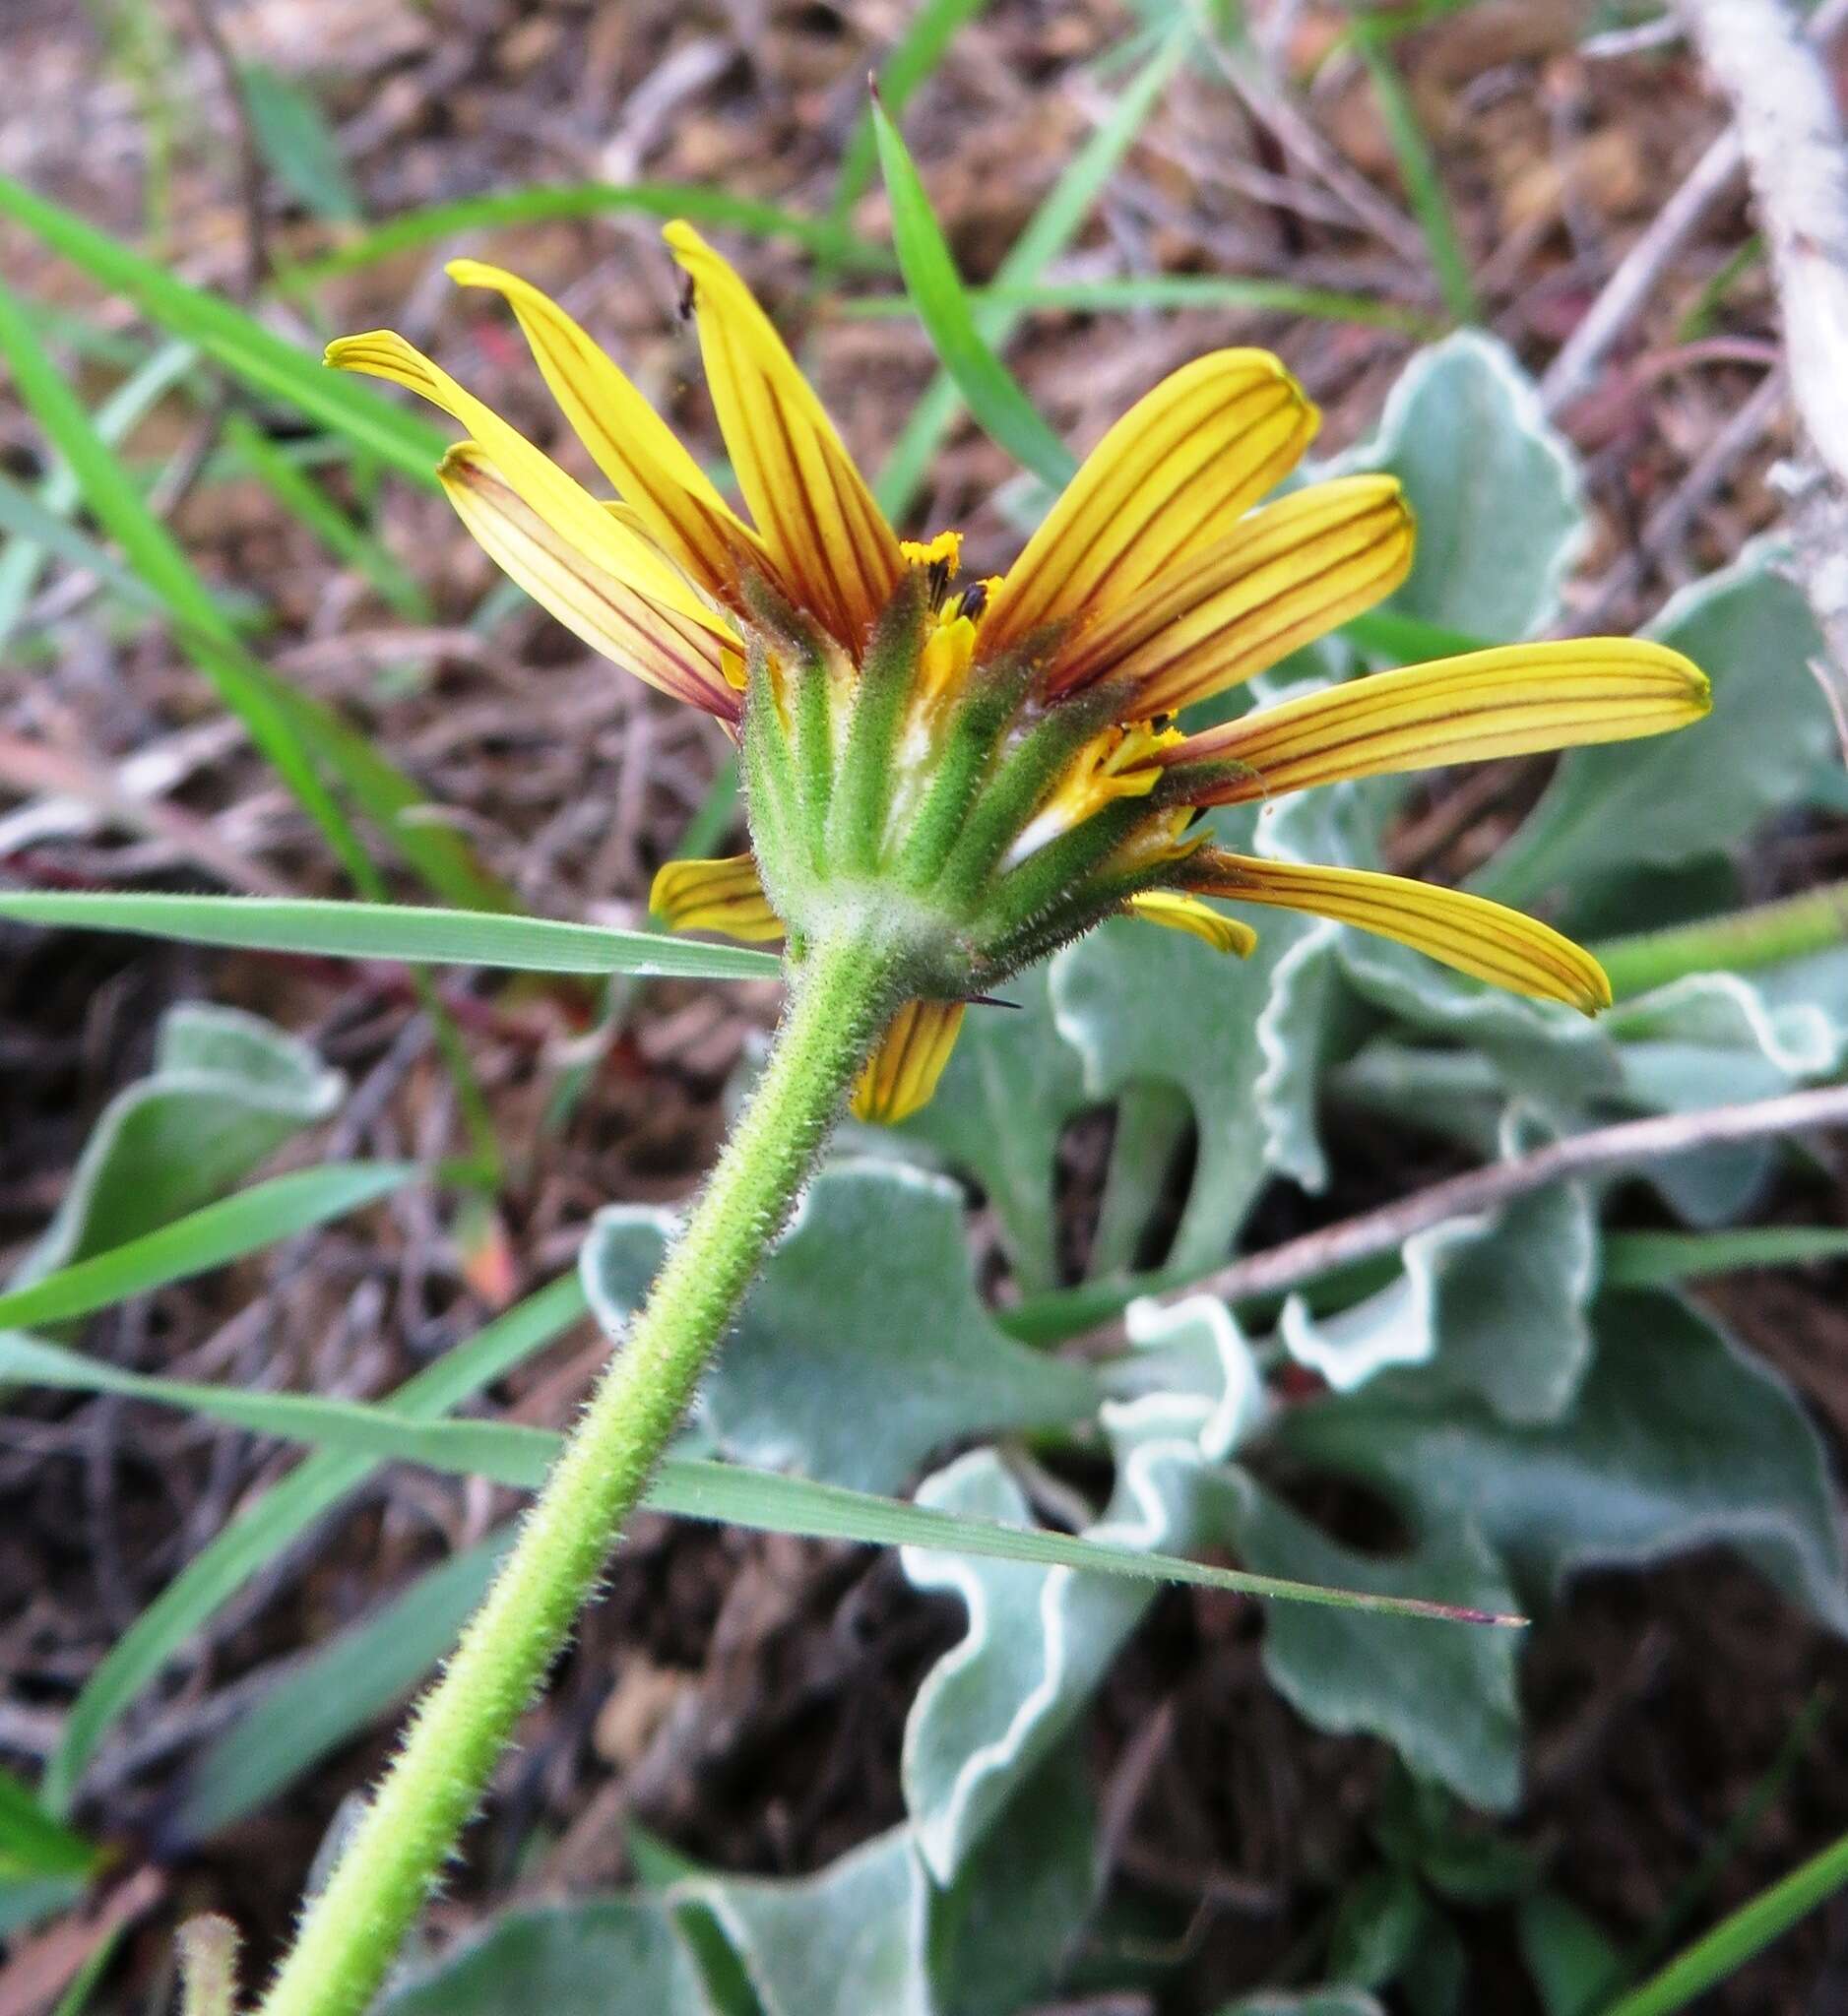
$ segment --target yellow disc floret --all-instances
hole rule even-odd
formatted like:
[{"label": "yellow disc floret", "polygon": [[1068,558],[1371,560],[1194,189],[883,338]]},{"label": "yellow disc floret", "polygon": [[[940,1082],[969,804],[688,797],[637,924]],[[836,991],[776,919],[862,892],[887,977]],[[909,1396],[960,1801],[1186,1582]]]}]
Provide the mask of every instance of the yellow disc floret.
[{"label": "yellow disc floret", "polygon": [[947,578],[959,569],[963,536],[959,531],[948,530],[938,533],[930,541],[900,540],[901,558],[912,567],[939,567],[945,569]]},{"label": "yellow disc floret", "polygon": [[1018,862],[1059,835],[1084,822],[1115,800],[1148,795],[1165,773],[1157,752],[1184,739],[1179,729],[1144,722],[1106,729],[1084,745],[1052,792],[1014,842],[1007,858],[1010,864]]}]

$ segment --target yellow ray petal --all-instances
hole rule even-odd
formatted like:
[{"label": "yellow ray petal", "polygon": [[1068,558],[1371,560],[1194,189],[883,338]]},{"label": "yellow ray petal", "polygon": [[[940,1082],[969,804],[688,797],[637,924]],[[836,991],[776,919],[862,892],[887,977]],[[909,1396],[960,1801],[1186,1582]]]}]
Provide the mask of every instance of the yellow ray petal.
[{"label": "yellow ray petal", "polygon": [[1139,715],[1169,712],[1223,691],[1359,613],[1400,585],[1412,565],[1415,529],[1394,477],[1363,474],[1312,485],[1256,511],[1225,538],[1178,563],[1127,602],[1104,614],[1055,663],[1050,687],[1066,692],[1107,679],[1122,682],[1133,693],[1125,709]]},{"label": "yellow ray petal", "polygon": [[673,860],[664,865],[656,875],[650,895],[650,911],[673,930],[707,930],[753,943],[783,937],[785,928],[765,898],[754,857],[747,853],[725,858]]},{"label": "yellow ray petal", "polygon": [[490,557],[538,602],[589,646],[656,687],[733,724],[739,719],[740,651],[736,640],[710,620],[691,621],[677,609],[657,603],[575,542],[519,495],[476,443],[461,443],[449,451],[437,472],[444,489],[466,527]]},{"label": "yellow ray petal", "polygon": [[1043,625],[1116,604],[1196,550],[1226,536],[1234,521],[1295,465],[1312,437],[1319,416],[1278,359],[1257,349],[1227,349],[1195,360],[1161,383],[1111,428],[1081,468],[1005,578],[985,623],[984,652],[993,653]]},{"label": "yellow ray petal", "polygon": [[1522,914],[1466,893],[1370,871],[1277,862],[1204,850],[1190,859],[1186,880],[1195,891],[1229,900],[1291,909],[1330,918],[1402,942],[1458,970],[1517,993],[1562,1002],[1590,1015],[1611,1004],[1610,982],[1592,955],[1550,927]]},{"label": "yellow ray petal", "polygon": [[1155,890],[1140,893],[1128,899],[1127,909],[1138,920],[1183,931],[1201,939],[1220,952],[1245,958],[1255,949],[1258,934],[1241,921],[1229,917],[1198,899],[1173,891]]},{"label": "yellow ray petal", "polygon": [[461,422],[478,449],[527,507],[595,564],[652,600],[724,637],[730,635],[660,547],[611,515],[562,469],[439,367],[392,331],[376,331],[339,340],[327,347],[328,364],[387,379],[418,394]]},{"label": "yellow ray petal", "polygon": [[684,221],[668,224],[663,234],[693,285],[702,353],[719,422],[755,526],[792,596],[856,655],[902,575],[899,542],[817,399],[769,320],[733,268]]},{"label": "yellow ray petal", "polygon": [[1663,646],[1638,640],[1589,639],[1505,647],[1374,675],[1274,707],[1163,749],[1159,759],[1180,767],[1200,761],[1231,764],[1189,802],[1240,803],[1329,782],[1648,735],[1687,724],[1709,712],[1707,679],[1685,657]]},{"label": "yellow ray petal", "polygon": [[934,1093],[960,1031],[966,1004],[960,1001],[914,1001],[901,1008],[860,1077],[851,1103],[855,1118],[894,1125],[925,1105]]},{"label": "yellow ray petal", "polygon": [[773,572],[756,536],[727,504],[699,465],[639,391],[573,318],[537,287],[502,270],[473,259],[456,259],[445,270],[459,284],[497,291],[512,309],[555,399],[598,466],[662,545],[709,593],[734,599],[740,556],[767,574]]}]

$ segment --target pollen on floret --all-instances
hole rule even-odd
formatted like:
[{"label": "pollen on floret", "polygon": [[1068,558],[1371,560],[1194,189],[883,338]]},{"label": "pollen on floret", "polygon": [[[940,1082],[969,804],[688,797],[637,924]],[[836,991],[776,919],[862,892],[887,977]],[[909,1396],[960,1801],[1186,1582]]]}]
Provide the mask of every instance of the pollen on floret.
[{"label": "pollen on floret", "polygon": [[1184,738],[1179,729],[1143,722],[1105,729],[1081,748],[1054,790],[1015,840],[1007,857],[1010,864],[1018,862],[1062,833],[1087,820],[1115,800],[1149,795],[1164,774],[1159,752]]},{"label": "pollen on floret", "polygon": [[929,567],[945,565],[952,574],[959,568],[963,534],[955,530],[944,530],[927,541],[900,540],[901,557],[909,565],[915,567]]}]

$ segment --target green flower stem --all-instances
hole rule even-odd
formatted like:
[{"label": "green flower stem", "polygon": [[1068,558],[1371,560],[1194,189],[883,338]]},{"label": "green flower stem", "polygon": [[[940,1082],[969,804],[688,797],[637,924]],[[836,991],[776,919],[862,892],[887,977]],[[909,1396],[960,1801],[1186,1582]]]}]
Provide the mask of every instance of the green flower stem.
[{"label": "green flower stem", "polygon": [[1848,884],[1835,884],[1711,919],[1604,942],[1592,947],[1609,975],[1616,997],[1632,997],[1691,974],[1716,971],[1750,971],[1827,950],[1848,941]]},{"label": "green flower stem", "polygon": [[260,2008],[261,2016],[361,2016],[481,1797],[492,1769],[584,1605],[771,1242],[784,1227],[860,1068],[893,1004],[894,985],[884,948],[862,941],[820,944],[794,973],[783,1022],[761,1078],[627,1337],[613,1357],[523,1526],[519,1541],[465,1633],[444,1676],[415,1709],[403,1745],[321,1892],[308,1904],[295,1944]]}]

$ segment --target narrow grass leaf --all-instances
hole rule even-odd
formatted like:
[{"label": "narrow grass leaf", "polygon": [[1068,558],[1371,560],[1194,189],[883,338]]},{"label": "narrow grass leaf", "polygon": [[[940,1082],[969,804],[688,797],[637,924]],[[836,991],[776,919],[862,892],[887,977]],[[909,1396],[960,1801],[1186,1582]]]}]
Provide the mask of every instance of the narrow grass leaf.
[{"label": "narrow grass leaf", "polygon": [[[645,1502],[656,1511],[770,1532],[986,1556],[1161,1582],[1179,1582],[1271,1599],[1399,1615],[1504,1625],[1521,1619],[1413,1599],[1338,1590],[1221,1568],[1044,1530],[1010,1527],[802,1478],[697,1459],[670,1458],[663,1464]],[[262,1394],[138,1375],[32,1339],[0,1339],[0,1376],[69,1390],[118,1393],[224,1420],[251,1430],[372,1457],[398,1458],[450,1474],[484,1477],[520,1488],[541,1484],[562,1442],[556,1434],[521,1425],[488,1421],[407,1420],[391,1409],[304,1396]]]},{"label": "narrow grass leaf", "polygon": [[114,1959],[119,1946],[133,1928],[129,1922],[106,1925],[76,1974],[52,2012],[52,2016],[84,2016],[91,2009],[95,1992]]},{"label": "narrow grass leaf", "polygon": [[[25,595],[30,595],[36,570],[49,557],[92,576],[128,607],[157,614],[165,608],[159,597],[112,551],[25,485],[0,472],[0,532],[8,536],[0,565],[17,558],[31,562],[31,568],[17,570],[24,592],[11,599],[14,616],[22,612]],[[15,625],[9,622],[0,644],[9,640]]]},{"label": "narrow grass leaf", "polygon": [[1352,28],[1355,44],[1369,72],[1415,216],[1421,226],[1445,304],[1456,321],[1467,324],[1481,321],[1481,312],[1468,263],[1430,146],[1389,51],[1389,43],[1371,20],[1357,20]]},{"label": "narrow grass leaf", "polygon": [[[1309,287],[1264,278],[1207,274],[1159,274],[1085,281],[1045,281],[1019,285],[991,285],[964,289],[971,309],[1011,309],[1022,313],[1051,310],[1095,314],[1131,312],[1238,309],[1380,328],[1423,339],[1439,336],[1447,325],[1428,313],[1365,295]],[[851,319],[899,318],[917,312],[908,295],[882,294],[838,302],[835,312]]]},{"label": "narrow grass leaf", "polygon": [[782,961],[770,953],[581,923],[467,911],[309,899],[279,899],[128,893],[0,892],[0,920],[125,932],[165,939],[293,954],[472,966],[559,974],[631,974],[697,978],[775,978]]},{"label": "narrow grass leaf", "polygon": [[[312,1455],[218,1534],[114,1642],[70,1708],[59,1746],[48,1763],[41,1800],[54,1812],[67,1810],[90,1760],[123,1712],[230,1600],[281,1557],[314,1523],[372,1476],[381,1459],[327,1448]],[[584,1292],[576,1269],[526,1298],[401,1386],[378,1410],[408,1420],[434,1418],[478,1393],[566,1334],[588,1315]]]},{"label": "narrow grass leaf", "polygon": [[1076,472],[1076,460],[1041,416],[1015,379],[982,336],[915,164],[895,124],[875,97],[871,118],[891,208],[893,235],[907,290],[938,355],[978,422],[1019,462],[1056,490]]},{"label": "narrow grass leaf", "polygon": [[[123,442],[158,402],[192,369],[199,353],[193,345],[170,340],[139,363],[94,413],[95,432],[111,449]],[[48,549],[14,526],[7,527],[15,536],[0,558],[0,650],[10,638],[35,586]],[[32,501],[53,521],[63,525],[81,498],[79,486],[68,465],[61,463],[49,472]],[[74,526],[65,529],[81,538]]]},{"label": "narrow grass leaf", "polygon": [[1734,1975],[1804,1917],[1823,1905],[1848,1883],[1848,1838],[1846,1834],[1733,1913],[1638,1987],[1607,2006],[1603,2016],[1667,2016],[1691,2006],[1704,1991]]},{"label": "narrow grass leaf", "polygon": [[1612,1233],[1605,1240],[1602,1280],[1609,1287],[1666,1287],[1746,1269],[1819,1264],[1848,1259],[1848,1228],[1772,1226],[1703,1231]]},{"label": "narrow grass leaf", "polygon": [[1681,1881],[1651,1922],[1641,1944],[1600,1980],[1594,1992],[1585,1996],[1569,2016],[1588,2016],[1635,1978],[1658,1965],[1677,1945],[1774,1807],[1782,1801],[1797,1771],[1814,1750],[1819,1732],[1834,1708],[1833,1692],[1825,1683],[1817,1686],[1789,1726],[1770,1764],[1727,1815],[1724,1825],[1712,1835],[1694,1867]]},{"label": "narrow grass leaf", "polygon": [[238,82],[258,148],[278,180],[313,213],[336,222],[357,223],[363,216],[358,194],[342,158],[338,142],[315,96],[299,85],[283,77],[267,64],[252,63],[239,70]]},{"label": "narrow grass leaf", "polygon": [[449,446],[449,436],[352,376],[326,370],[319,356],[301,350],[232,302],[184,283],[75,215],[8,177],[0,176],[0,213],[25,226],[102,285],[135,301],[152,320],[198,346],[254,391],[281,399],[340,434],[387,466],[435,489],[435,467]]},{"label": "narrow grass leaf", "polygon": [[[922,0],[900,39],[877,70],[877,92],[893,119],[901,116],[912,95],[937,67],[957,32],[984,11],[988,0]],[[850,212],[871,182],[877,162],[877,147],[869,111],[861,115],[843,155],[830,216],[835,223],[845,227]]]},{"label": "narrow grass leaf", "polygon": [[13,366],[16,387],[69,466],[75,484],[140,579],[173,619],[175,637],[301,803],[355,885],[366,895],[382,896],[384,886],[346,814],[323,780],[321,766],[337,777],[436,894],[476,907],[504,909],[509,898],[492,879],[480,872],[456,833],[414,816],[428,809],[417,788],[319,702],[286,685],[245,650],[214,597],[96,428],[90,416],[43,351],[14,297],[0,285],[0,351]]},{"label": "narrow grass leaf", "polygon": [[675,849],[675,858],[699,858],[714,854],[737,819],[739,800],[739,776],[736,752],[729,752],[722,758],[707,791],[680,836]]},{"label": "narrow grass leaf", "polygon": [[498,191],[411,211],[378,225],[318,259],[294,267],[288,284],[311,284],[464,232],[605,215],[637,214],[732,228],[753,236],[788,238],[841,266],[889,270],[892,261],[884,251],[867,246],[838,222],[805,217],[777,206],[696,184],[590,182]]},{"label": "narrow grass leaf", "polygon": [[344,1164],[299,1170],[275,1177],[177,1219],[152,1232],[53,1272],[0,1297],[0,1329],[37,1327],[70,1321],[172,1283],[191,1278],[370,1204],[404,1185],[419,1172],[414,1164]]},{"label": "narrow grass leaf", "polygon": [[187,651],[311,817],[347,870],[362,882],[366,871],[365,853],[264,679],[244,654],[214,599],[167,530],[148,508],[133,480],[96,431],[81,402],[50,361],[12,292],[0,284],[0,351],[12,369],[16,391],[66,462],[87,504],[121,547],[127,562],[180,621]]},{"label": "narrow grass leaf", "polygon": [[1719,319],[1719,311],[1736,284],[1765,259],[1766,249],[1761,236],[1754,234],[1746,239],[1713,275],[1703,284],[1694,300],[1677,326],[1674,341],[1679,346],[1698,342],[1712,333]]},{"label": "narrow grass leaf", "polygon": [[282,453],[272,438],[242,414],[232,414],[225,424],[226,441],[286,511],[312,532],[337,559],[366,580],[394,611],[412,622],[427,622],[431,616],[427,596],[384,546],[351,520],[297,463]]},{"label": "narrow grass leaf", "polygon": [[181,1840],[193,1842],[230,1825],[256,1810],[367,1727],[420,1681],[453,1647],[510,1541],[504,1531],[425,1571],[374,1611],[310,1654],[207,1748],[186,1789],[174,1826]]},{"label": "narrow grass leaf", "polygon": [[1360,648],[1394,665],[1410,664],[1489,649],[1491,640],[1393,609],[1373,609],[1350,620],[1341,631]]},{"label": "narrow grass leaf", "polygon": [[[64,456],[84,498],[174,618],[176,636],[309,813],[357,888],[369,896],[383,895],[383,884],[316,765],[325,765],[435,893],[453,901],[492,910],[510,907],[508,894],[478,869],[458,835],[428,818],[427,801],[415,786],[319,702],[286,685],[246,652],[181,549],[154,515],[43,350],[19,303],[0,286],[0,352],[11,362],[20,395]],[[314,393],[347,380],[295,350],[229,304],[181,285],[101,235],[0,176],[0,211],[45,230],[61,251],[98,253],[97,276],[133,294],[158,320],[177,287],[180,311],[172,324],[220,360],[234,365],[220,339],[238,337],[248,354],[285,359],[291,382]],[[448,444],[418,421],[416,438],[424,443],[413,472],[433,485],[435,464]],[[367,394],[394,420],[396,410]]]},{"label": "narrow grass leaf", "polygon": [[[1064,169],[994,275],[997,286],[1014,287],[1031,284],[1074,239],[1097,198],[1186,55],[1194,36],[1189,24],[1176,27],[1119,96],[1109,115]],[[893,520],[903,519],[917,496],[940,442],[955,418],[962,397],[948,371],[939,371],[918,404],[881,469],[874,487],[882,508]],[[1023,310],[997,303],[975,309],[975,323],[983,341],[992,347],[1005,342]]]},{"label": "narrow grass leaf", "polygon": [[[390,841],[433,895],[454,906],[477,911],[508,912],[516,906],[509,888],[482,867],[463,836],[446,823],[441,809],[359,731],[314,698],[276,680],[273,687],[286,714],[343,782],[354,802]],[[374,872],[359,884],[362,894],[375,899],[384,896],[384,886]]]},{"label": "narrow grass leaf", "polygon": [[74,1907],[83,1896],[89,1884],[89,1877],[33,1877],[10,1881],[0,1876],[0,1941],[8,1939]]},{"label": "narrow grass leaf", "polygon": [[0,1769],[0,1882],[11,1883],[32,1879],[82,1876],[94,1869],[101,1857],[97,1847],[62,1823],[11,1773]]}]

